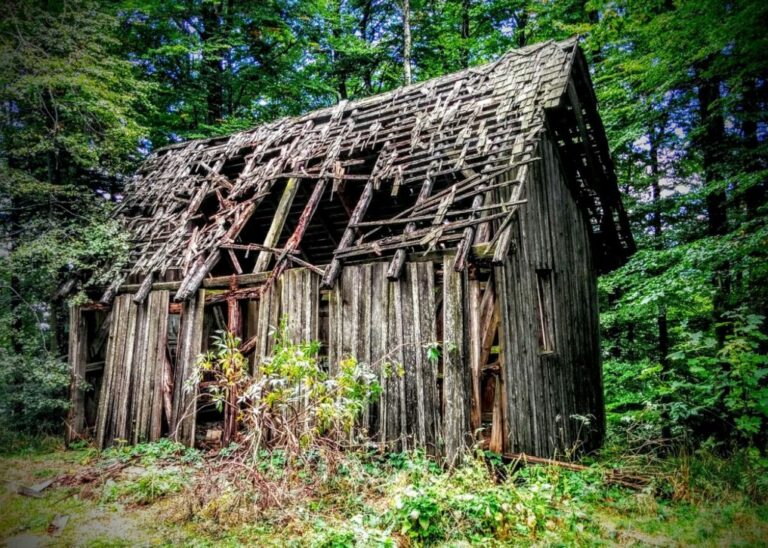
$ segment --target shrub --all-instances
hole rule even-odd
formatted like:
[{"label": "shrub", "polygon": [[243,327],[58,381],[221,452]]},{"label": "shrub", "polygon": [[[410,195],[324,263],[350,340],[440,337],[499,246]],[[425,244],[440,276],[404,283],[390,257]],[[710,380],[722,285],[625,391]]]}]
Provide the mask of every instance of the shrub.
[{"label": "shrub", "polygon": [[721,326],[727,332],[724,343],[720,347],[713,335],[698,333],[690,334],[671,356],[676,369],[671,373],[670,397],[676,403],[670,406],[670,418],[673,422],[691,425],[701,437],[714,431],[721,441],[739,441],[749,446],[756,444],[764,447],[766,443],[765,431],[768,424],[768,357],[763,350],[768,338],[762,331],[764,316],[740,312],[731,312],[726,315],[727,321]]},{"label": "shrub", "polygon": [[195,386],[205,375],[213,379],[207,390],[219,407],[230,404],[231,393],[239,394],[235,405],[246,432],[244,443],[256,454],[261,447],[282,448],[296,454],[320,443],[343,444],[351,438],[360,415],[379,391],[378,379],[368,366],[350,357],[343,359],[332,374],[325,371],[318,360],[319,342],[294,344],[287,339],[284,318],[276,337],[273,355],[260,364],[256,375],[252,377],[246,372],[244,356],[238,352],[239,340],[228,333],[220,333],[213,343],[216,351],[199,357],[195,371],[188,383]]},{"label": "shrub", "polygon": [[146,465],[154,464],[159,461],[170,462],[195,463],[200,461],[202,457],[200,450],[186,447],[182,444],[162,437],[159,441],[138,444],[134,446],[124,445],[116,445],[105,450],[102,454],[104,458],[120,460],[124,463],[135,459]]},{"label": "shrub", "polygon": [[12,354],[0,348],[0,421],[4,422],[0,427],[3,432],[38,434],[60,432],[69,405],[68,390],[70,380],[68,366],[65,362],[52,356],[32,356]]}]

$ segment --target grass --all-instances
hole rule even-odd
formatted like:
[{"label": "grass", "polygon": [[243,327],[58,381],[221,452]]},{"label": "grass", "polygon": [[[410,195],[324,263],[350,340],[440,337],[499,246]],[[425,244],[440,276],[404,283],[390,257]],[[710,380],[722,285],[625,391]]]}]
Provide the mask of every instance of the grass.
[{"label": "grass", "polygon": [[[39,499],[21,496],[6,488],[0,499],[0,540],[24,535],[63,545],[111,546],[148,545],[225,546],[349,546],[484,545],[589,546],[598,545],[761,546],[768,540],[768,510],[764,491],[754,485],[761,472],[753,458],[722,459],[705,453],[671,458],[653,464],[659,479],[648,492],[636,492],[603,484],[599,467],[582,474],[553,467],[491,468],[476,458],[449,474],[420,454],[395,455],[319,453],[304,461],[293,462],[279,453],[257,455],[255,462],[243,461],[243,454],[204,457],[168,442],[115,449],[100,455],[88,448],[67,452],[54,445],[0,457],[0,478],[9,485],[31,485],[48,478],[95,476],[95,480],[72,486],[51,486]],[[62,514],[71,517],[60,538],[48,537],[50,521]]]}]

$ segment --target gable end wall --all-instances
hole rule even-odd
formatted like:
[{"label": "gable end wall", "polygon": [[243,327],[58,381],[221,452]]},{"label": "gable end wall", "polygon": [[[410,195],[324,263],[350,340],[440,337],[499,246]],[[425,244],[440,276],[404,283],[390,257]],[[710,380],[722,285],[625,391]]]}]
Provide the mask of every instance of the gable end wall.
[{"label": "gable end wall", "polygon": [[[543,456],[555,456],[583,443],[588,449],[600,444],[604,429],[604,409],[600,357],[596,274],[594,269],[587,223],[566,183],[566,178],[552,141],[545,135],[540,139],[538,157],[542,158],[532,164],[524,190],[527,201],[512,228],[516,249],[495,272],[501,319],[499,336],[502,348],[505,395],[506,450],[516,452],[525,452]],[[539,276],[550,277],[552,351],[541,350],[539,306]],[[590,425],[584,424],[580,417],[589,417]]]}]

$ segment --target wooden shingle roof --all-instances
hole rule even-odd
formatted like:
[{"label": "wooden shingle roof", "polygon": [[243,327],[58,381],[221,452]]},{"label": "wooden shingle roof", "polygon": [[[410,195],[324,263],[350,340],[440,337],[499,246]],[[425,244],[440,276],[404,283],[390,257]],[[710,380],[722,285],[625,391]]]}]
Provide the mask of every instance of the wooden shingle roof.
[{"label": "wooden shingle roof", "polygon": [[[288,261],[325,267],[326,282],[332,282],[342,262],[396,254],[401,250],[426,250],[442,247],[470,247],[466,229],[492,222],[490,240],[497,258],[506,254],[507,226],[521,203],[520,193],[537,146],[537,137],[546,127],[546,113],[563,105],[574,63],[585,63],[575,38],[564,42],[547,42],[508,52],[495,62],[353,102],[342,101],[335,106],[219,138],[186,142],[152,153],[130,183],[118,212],[131,236],[131,259],[123,280],[144,281],[147,289],[153,280],[183,280],[175,298],[184,299],[199,286],[205,275],[218,270],[251,271],[255,255],[269,251],[274,270],[281,270]],[[611,215],[617,235],[623,231],[618,192],[594,190],[584,181],[585,192],[592,197],[590,216]],[[273,248],[262,246],[271,221],[282,205],[276,203],[290,179],[301,188],[296,199],[288,204],[288,217]],[[585,146],[602,150],[601,168],[616,185],[602,133]],[[629,250],[632,236],[613,238]],[[596,229],[607,226],[604,217],[592,220]],[[592,123],[589,130],[603,132]]]}]

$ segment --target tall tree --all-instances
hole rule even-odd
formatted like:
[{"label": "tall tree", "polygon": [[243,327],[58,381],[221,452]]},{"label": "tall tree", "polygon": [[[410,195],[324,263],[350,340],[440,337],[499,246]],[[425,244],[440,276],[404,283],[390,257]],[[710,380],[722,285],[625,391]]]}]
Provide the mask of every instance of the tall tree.
[{"label": "tall tree", "polygon": [[55,412],[66,408],[67,369],[59,358],[65,349],[58,316],[64,312],[54,297],[56,287],[76,270],[85,274],[79,284],[101,284],[109,277],[109,265],[118,266],[126,246],[118,228],[106,220],[111,200],[120,192],[122,175],[134,168],[139,157],[140,138],[144,132],[141,113],[150,109],[146,101],[147,87],[133,77],[133,64],[118,56],[118,20],[99,5],[86,0],[5,2],[0,9],[0,219],[9,223],[0,230],[0,413],[17,428],[39,429],[57,425]]},{"label": "tall tree", "polygon": [[405,86],[412,84],[411,57],[412,43],[410,17],[411,13],[410,3],[409,0],[401,0],[402,4],[401,8],[402,12],[403,38],[403,73]]}]

